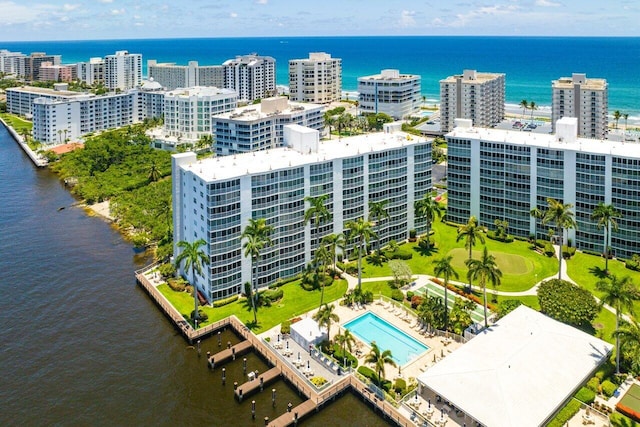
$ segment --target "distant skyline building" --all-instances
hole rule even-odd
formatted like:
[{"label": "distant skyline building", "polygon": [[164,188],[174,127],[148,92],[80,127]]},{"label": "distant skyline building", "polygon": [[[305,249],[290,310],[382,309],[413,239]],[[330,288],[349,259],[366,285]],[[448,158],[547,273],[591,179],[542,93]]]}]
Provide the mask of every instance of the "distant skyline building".
[{"label": "distant skyline building", "polygon": [[73,81],[76,76],[76,65],[54,65],[49,62],[45,62],[41,64],[39,74],[39,81],[69,82]]},{"label": "distant skyline building", "polygon": [[16,73],[18,77],[22,78],[29,81],[39,81],[40,69],[43,63],[49,63],[53,65],[61,65],[61,55],[48,55],[43,52],[32,52],[30,55],[17,57],[17,65],[18,69]]},{"label": "distant skyline building", "polygon": [[104,74],[105,82],[105,87],[110,90],[125,90],[134,88],[141,84],[142,80],[142,54],[130,54],[127,50],[114,52],[116,54],[104,56],[105,68]]},{"label": "distant skyline building", "polygon": [[274,58],[267,56],[259,56],[255,54],[238,56],[234,59],[229,59],[223,63],[224,73],[225,88],[234,89],[238,94],[238,100],[248,102],[272,96],[276,94],[276,62]]},{"label": "distant skyline building", "polygon": [[504,120],[505,114],[505,74],[480,72],[473,70],[464,70],[462,74],[450,76],[440,81],[440,117],[441,131],[448,132],[453,129],[456,118],[471,119],[475,127],[488,127]]},{"label": "distant skyline building", "polygon": [[[242,293],[244,283],[252,281],[251,259],[244,256],[242,234],[250,219],[264,218],[268,224],[274,227],[273,244],[262,251],[257,286],[263,288],[282,278],[289,278],[303,271],[322,236],[345,231],[347,222],[368,217],[369,202],[387,202],[388,217],[376,229],[381,246],[392,240],[405,241],[411,229],[425,226],[414,217],[414,202],[431,191],[431,142],[399,132],[392,132],[392,126],[385,126],[385,132],[319,142],[319,132],[297,125],[289,125],[284,128],[285,147],[256,152],[198,160],[195,153],[174,154],[172,160],[174,242],[205,240],[204,250],[210,261],[201,275],[196,274],[194,283],[209,302]],[[317,237],[312,223],[305,223],[306,197],[327,195],[326,206],[333,219],[322,226]],[[180,255],[181,248],[175,244],[174,255]],[[180,274],[187,274],[181,265]]]},{"label": "distant skyline building", "polygon": [[608,132],[608,85],[606,79],[596,78],[587,78],[585,73],[573,73],[572,77],[565,77],[552,81],[552,132],[556,132],[555,125],[558,120],[564,117],[573,117],[578,119],[578,135],[587,138],[606,139]]},{"label": "distant skyline building", "polygon": [[379,74],[361,77],[358,78],[359,108],[362,113],[371,114],[384,113],[396,119],[402,119],[418,112],[422,101],[421,88],[421,78],[419,75],[407,74],[400,74],[399,70],[391,69],[385,69]]},{"label": "distant skyline building", "polygon": [[318,104],[290,102],[286,97],[264,98],[260,104],[254,104],[238,108],[227,113],[215,115],[212,120],[215,153],[221,156],[281,147],[284,140],[284,126],[291,124],[301,125],[322,132],[324,129],[323,106]]},{"label": "distant skyline building", "polygon": [[189,61],[187,65],[177,65],[174,63],[159,63],[155,60],[147,60],[147,77],[158,82],[167,90],[173,90],[179,88],[187,88],[201,86],[224,88],[224,69],[222,65],[200,66],[197,61]]},{"label": "distant skyline building", "polygon": [[83,62],[79,62],[76,64],[77,70],[77,79],[85,83],[89,86],[105,83],[105,62],[103,58],[99,57],[92,57],[89,61]]},{"label": "distant skyline building", "polygon": [[24,58],[26,56],[20,52],[12,52],[8,50],[4,49],[0,49],[0,73],[4,73],[10,75],[16,75],[20,74],[21,62],[21,58]]},{"label": "distant skyline building", "polygon": [[293,59],[289,61],[289,97],[292,101],[322,104],[327,104],[341,99],[342,81],[342,60],[338,58],[332,58],[330,54],[322,52],[312,52],[307,59]]},{"label": "distant skyline building", "polygon": [[568,237],[576,248],[602,253],[605,247],[603,233],[590,216],[599,203],[612,204],[622,215],[617,221],[619,230],[610,232],[612,253],[618,258],[629,259],[635,254],[640,254],[640,186],[640,145],[609,141],[605,145],[601,141],[577,136],[578,123],[576,118],[565,117],[556,123],[556,135],[472,127],[469,120],[458,119],[458,126],[446,136],[448,147],[447,179],[448,185],[448,202],[447,219],[454,223],[466,223],[473,214],[480,224],[493,229],[495,219],[506,220],[509,225],[509,233],[521,237],[547,238],[549,227],[530,215],[531,209],[537,208],[543,212],[547,207],[547,197],[563,202],[573,204],[577,228],[569,230],[562,239],[565,244]]}]

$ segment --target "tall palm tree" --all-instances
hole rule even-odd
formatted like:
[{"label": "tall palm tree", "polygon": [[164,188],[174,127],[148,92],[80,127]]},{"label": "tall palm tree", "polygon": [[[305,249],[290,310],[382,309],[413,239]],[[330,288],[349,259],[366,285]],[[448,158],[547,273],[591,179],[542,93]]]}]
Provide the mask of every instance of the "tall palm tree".
[{"label": "tall palm tree", "polygon": [[385,369],[385,365],[388,364],[395,367],[396,365],[393,359],[391,350],[387,349],[381,352],[378,346],[374,340],[371,344],[371,350],[365,357],[365,363],[373,365],[376,371],[377,376],[380,388],[382,388],[382,382],[384,378]]},{"label": "tall palm tree", "polygon": [[157,166],[155,161],[152,161],[150,166],[149,167],[149,171],[148,178],[149,182],[155,182],[159,180],[160,178],[160,172]]},{"label": "tall palm tree", "polygon": [[[483,234],[484,227],[479,226],[475,216],[471,216],[467,224],[458,228],[456,242],[458,242],[464,238],[465,247],[469,252],[468,261],[472,259],[473,254],[472,252],[477,240],[484,245],[485,241]],[[469,278],[469,293],[471,293],[472,286],[472,282]]]},{"label": "tall palm tree", "polygon": [[470,259],[465,262],[469,270],[467,275],[470,282],[472,278],[474,279],[478,279],[479,284],[483,291],[484,318],[485,324],[485,328],[488,327],[487,304],[487,300],[486,285],[488,280],[492,284],[493,288],[500,285],[502,273],[498,267],[494,256],[489,254],[488,250],[485,245],[481,259]]},{"label": "tall palm tree", "polygon": [[533,116],[534,110],[537,110],[538,108],[538,107],[534,101],[531,101],[529,104],[529,109],[531,109],[531,120],[533,123]]},{"label": "tall palm tree", "polygon": [[324,245],[317,248],[314,257],[314,264],[315,264],[319,279],[319,283],[321,288],[321,294],[320,307],[323,303],[326,271],[326,267],[331,264],[333,260],[332,255],[328,248]]},{"label": "tall palm tree", "polygon": [[527,109],[528,109],[529,105],[528,101],[526,99],[522,99],[519,105],[523,108],[523,113],[522,117],[524,120],[524,116]]},{"label": "tall palm tree", "polygon": [[369,219],[375,226],[378,237],[376,240],[378,254],[380,254],[380,228],[382,220],[389,218],[389,214],[386,208],[389,200],[383,200],[378,202],[373,201],[369,201],[368,207],[369,209]]},{"label": "tall palm tree", "polygon": [[415,217],[418,218],[424,218],[426,223],[427,248],[430,248],[430,232],[432,223],[436,218],[442,218],[444,210],[440,204],[434,199],[430,193],[426,193],[422,199],[415,201],[414,205]]},{"label": "tall palm tree", "polygon": [[329,139],[331,139],[331,128],[336,124],[336,120],[334,116],[334,115],[327,111],[327,112],[324,113],[324,120],[325,126],[329,127]]},{"label": "tall palm tree", "polygon": [[538,220],[542,219],[544,217],[544,213],[539,209],[537,207],[533,207],[530,211],[530,216],[531,216],[536,219],[535,224],[535,230],[533,236],[534,234],[534,244],[537,239],[537,232]]},{"label": "tall palm tree", "polygon": [[181,249],[175,260],[175,263],[178,268],[184,262],[184,270],[191,270],[191,284],[193,289],[194,305],[195,306],[193,318],[194,324],[194,329],[197,329],[198,319],[198,293],[196,281],[196,273],[202,275],[203,273],[202,268],[204,264],[209,264],[209,259],[207,253],[200,248],[206,244],[205,239],[199,239],[191,243],[187,241],[181,241],[176,244]]},{"label": "tall palm tree", "polygon": [[459,276],[457,272],[453,267],[451,263],[453,259],[453,255],[448,255],[436,260],[435,261],[434,274],[439,277],[444,277],[444,295],[445,317],[444,324],[445,330],[448,330],[448,285],[450,277],[454,277],[457,279]]},{"label": "tall palm tree", "polygon": [[609,250],[611,239],[611,231],[618,231],[618,225],[616,219],[622,217],[622,214],[611,204],[608,205],[600,202],[593,211],[591,218],[597,221],[597,225],[598,229],[603,228],[604,230],[604,249],[603,253],[605,257],[605,273],[608,273]]},{"label": "tall palm tree", "polygon": [[345,241],[344,236],[341,232],[337,234],[331,234],[323,237],[321,244],[322,245],[327,247],[332,256],[332,260],[334,268],[337,272],[337,253],[338,249],[344,252],[344,247]]},{"label": "tall palm tree", "polygon": [[253,277],[253,290],[252,294],[247,297],[251,299],[254,315],[254,322],[257,323],[257,299],[258,277],[258,266],[262,250],[272,244],[270,236],[273,232],[273,227],[267,224],[265,218],[253,219],[252,217],[241,235],[241,239],[244,240],[243,248],[245,257],[250,257],[252,261]]},{"label": "tall palm tree", "polygon": [[620,119],[622,115],[620,111],[619,110],[615,110],[613,114],[613,117],[615,121],[615,127],[617,130],[619,119]]},{"label": "tall palm tree", "polygon": [[344,333],[336,335],[335,339],[337,343],[341,346],[343,357],[343,365],[347,364],[346,363],[346,357],[345,350],[349,350],[349,352],[353,352],[353,347],[355,343],[355,338],[349,329],[344,328]]},{"label": "tall palm tree", "polygon": [[335,304],[325,304],[314,314],[313,319],[317,322],[320,327],[327,327],[327,337],[330,341],[330,327],[333,322],[339,322],[340,318],[335,312]]},{"label": "tall palm tree", "polygon": [[[624,310],[633,315],[633,303],[640,298],[638,289],[629,276],[618,279],[615,275],[611,275],[608,280],[602,280],[596,283],[596,289],[603,293],[600,302],[600,308],[607,304],[614,308],[616,317],[616,332],[619,328],[621,315]],[[619,374],[620,348],[619,336],[616,336],[616,373]]]},{"label": "tall palm tree", "polygon": [[[305,197],[305,200],[309,205],[304,214],[304,221],[305,225],[311,223],[312,221],[315,228],[315,245],[312,244],[312,248],[316,248],[319,244],[320,240],[319,231],[320,233],[320,226],[325,223],[331,220],[331,213],[325,204],[330,195],[324,194],[316,197]],[[314,242],[313,238],[311,242]]]},{"label": "tall palm tree", "polygon": [[625,322],[618,328],[614,331],[613,335],[617,340],[620,339],[620,348],[626,350],[626,354],[631,356],[632,369],[637,373],[640,369],[640,324],[635,319],[630,322]]},{"label": "tall palm tree", "polygon": [[622,114],[623,119],[624,117],[625,123],[625,129],[624,129],[626,133],[627,127],[627,122],[629,115],[628,113],[623,113],[625,114]]},{"label": "tall palm tree", "polygon": [[560,239],[559,245],[560,249],[558,258],[559,260],[559,266],[558,279],[561,280],[562,251],[564,232],[565,229],[577,228],[577,226],[572,209],[574,205],[569,203],[565,204],[552,198],[547,198],[548,209],[546,210],[542,219],[542,224],[544,225],[550,222],[554,224]]},{"label": "tall palm tree", "polygon": [[345,227],[348,232],[348,237],[349,241],[355,240],[358,254],[358,290],[361,291],[362,265],[362,256],[366,246],[371,238],[378,238],[373,230],[371,222],[366,220],[363,218],[359,218],[345,224]]}]

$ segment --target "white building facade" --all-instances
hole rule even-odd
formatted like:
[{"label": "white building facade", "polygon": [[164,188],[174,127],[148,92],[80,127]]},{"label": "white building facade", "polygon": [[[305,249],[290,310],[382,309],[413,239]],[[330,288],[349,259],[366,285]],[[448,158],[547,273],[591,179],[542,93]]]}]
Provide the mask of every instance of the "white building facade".
[{"label": "white building facade", "polygon": [[224,88],[224,70],[221,65],[209,66],[199,66],[197,61],[189,61],[187,65],[177,65],[174,63],[159,63],[155,60],[147,60],[147,74],[149,78],[160,83],[166,90],[173,90],[179,88],[187,88],[199,86],[211,86],[220,88]]},{"label": "white building facade", "polygon": [[572,229],[562,238],[566,244],[567,238],[579,249],[603,252],[605,245],[603,233],[591,218],[594,209],[600,203],[611,204],[623,215],[618,221],[618,231],[612,231],[610,246],[615,257],[627,259],[640,252],[640,152],[640,146],[609,141],[605,144],[597,140],[577,137],[577,118],[565,118],[558,121],[556,135],[537,134],[471,127],[469,122],[464,120],[446,137],[448,145],[448,200],[447,219],[455,223],[466,223],[471,215],[476,216],[481,224],[493,229],[495,219],[507,220],[510,234],[523,237],[534,235],[538,238],[547,238],[549,226],[544,226],[529,214],[532,208],[547,209],[547,198],[573,204],[578,229]]},{"label": "white building facade", "polygon": [[85,62],[80,62],[76,64],[77,70],[77,79],[83,82],[90,86],[105,83],[105,62],[103,58],[95,57]]},{"label": "white building facade", "polygon": [[421,77],[418,75],[400,74],[399,70],[387,69],[389,70],[382,70],[380,74],[362,77],[358,77],[359,107],[363,114],[371,114],[384,113],[396,119],[402,119],[418,112],[421,104]]},{"label": "white building facade", "polygon": [[[274,228],[273,245],[264,249],[260,259],[258,286],[265,287],[279,279],[298,275],[310,259],[319,239],[312,239],[312,224],[304,224],[305,197],[327,195],[326,205],[332,214],[332,221],[321,227],[319,236],[344,232],[347,222],[368,216],[368,202],[388,200],[389,218],[379,225],[379,237],[383,245],[391,240],[402,241],[408,237],[409,230],[417,227],[413,212],[413,202],[431,190],[431,143],[402,133],[383,133],[319,142],[319,132],[295,125],[285,127],[286,140],[291,146],[264,151],[198,160],[194,153],[175,154],[172,160],[174,232],[174,242],[205,239],[205,251],[211,262],[195,280],[198,289],[211,301],[241,293],[244,282],[251,282],[251,260],[243,256],[241,235],[250,218],[263,218]],[[179,254],[180,248],[175,246],[175,255]]]},{"label": "white building facade", "polygon": [[450,76],[440,81],[440,120],[442,132],[448,132],[454,127],[455,119],[460,118],[472,120],[474,127],[488,127],[504,120],[505,114],[505,75],[498,73],[486,73],[473,70],[464,70],[463,74]]},{"label": "white building facade", "polygon": [[142,54],[131,54],[127,51],[118,51],[114,54],[105,56],[104,76],[105,80],[105,88],[112,90],[125,90],[135,88],[142,82]]},{"label": "white building facade", "polygon": [[605,139],[608,133],[608,85],[605,79],[586,78],[586,74],[575,73],[570,77],[563,77],[552,82],[552,131],[555,132],[555,122],[564,117],[573,117],[578,119],[578,135],[586,138]]},{"label": "white building facade", "polygon": [[212,127],[214,139],[214,147],[216,155],[228,155],[269,149],[283,146],[284,136],[283,128],[287,125],[295,124],[322,131],[324,127],[323,109],[321,105],[314,104],[289,102],[286,97],[264,98],[261,103],[236,109],[228,113],[216,115],[212,119]]},{"label": "white building facade", "polygon": [[222,65],[224,70],[225,88],[233,89],[238,93],[238,100],[248,102],[272,96],[276,93],[276,62],[274,58],[266,56],[259,56],[255,54],[238,56],[234,59],[227,60]]},{"label": "white building facade", "polygon": [[20,71],[21,58],[23,58],[26,56],[20,52],[12,52],[8,50],[4,49],[0,49],[0,72],[10,75],[17,75],[21,74]]},{"label": "white building facade", "polygon": [[309,54],[309,58],[305,59],[294,59],[289,61],[289,97],[292,101],[301,102],[307,102],[319,104],[327,104],[341,99],[342,81],[342,60],[338,58],[332,58],[331,55],[323,52],[314,52]]}]

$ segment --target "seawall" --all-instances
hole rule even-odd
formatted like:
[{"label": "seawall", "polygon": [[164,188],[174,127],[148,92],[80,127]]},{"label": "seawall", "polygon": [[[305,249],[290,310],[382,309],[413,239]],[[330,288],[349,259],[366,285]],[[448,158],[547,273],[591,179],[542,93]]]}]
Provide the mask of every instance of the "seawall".
[{"label": "seawall", "polygon": [[17,133],[13,127],[9,125],[0,117],[0,121],[8,131],[16,142],[23,150],[37,167],[43,167],[47,166],[48,162],[45,158],[35,153],[25,142],[21,136]]}]

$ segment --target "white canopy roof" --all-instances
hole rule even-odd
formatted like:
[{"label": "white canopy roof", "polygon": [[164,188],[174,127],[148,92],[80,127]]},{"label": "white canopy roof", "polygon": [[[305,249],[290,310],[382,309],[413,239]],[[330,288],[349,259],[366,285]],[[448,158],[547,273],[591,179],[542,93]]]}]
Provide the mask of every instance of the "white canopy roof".
[{"label": "white canopy roof", "polygon": [[309,317],[301,320],[291,325],[291,338],[305,349],[310,345],[314,345],[326,337],[326,329],[321,329],[316,321]]},{"label": "white canopy roof", "polygon": [[510,426],[538,426],[545,422],[610,353],[612,345],[570,326],[554,320],[523,305],[512,312],[418,377],[420,382],[484,425],[493,427]]}]

